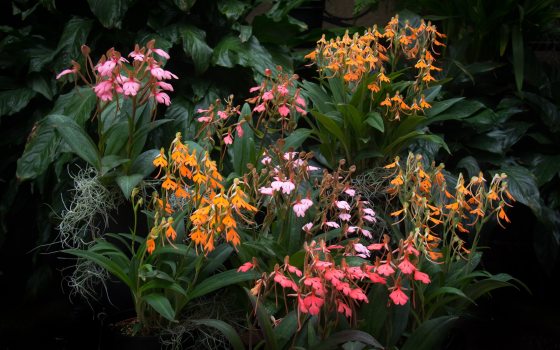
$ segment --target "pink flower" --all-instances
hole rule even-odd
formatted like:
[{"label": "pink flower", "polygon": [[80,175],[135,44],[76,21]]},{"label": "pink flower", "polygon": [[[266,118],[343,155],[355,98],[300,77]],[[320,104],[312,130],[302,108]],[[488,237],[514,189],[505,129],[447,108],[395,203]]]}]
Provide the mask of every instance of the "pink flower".
[{"label": "pink flower", "polygon": [[349,296],[353,299],[359,301],[363,301],[367,303],[368,303],[368,299],[361,288],[356,288],[351,291]]},{"label": "pink flower", "polygon": [[277,89],[280,94],[280,95],[284,96],[288,94],[289,92],[290,91],[286,88],[287,87],[283,85],[279,85],[277,88]]},{"label": "pink flower", "polygon": [[368,272],[368,276],[373,283],[375,283],[386,284],[386,280],[378,274],[374,272]]},{"label": "pink flower", "polygon": [[116,61],[112,59],[106,61],[102,64],[97,66],[97,69],[100,75],[106,77],[110,77],[116,65]]},{"label": "pink flower", "polygon": [[275,181],[271,182],[271,186],[275,191],[279,191],[281,190],[283,185],[283,181],[280,181],[278,177],[275,177]]},{"label": "pink flower", "polygon": [[[343,213],[339,214],[339,216],[340,220],[345,221],[349,221],[351,219],[351,215],[347,213]],[[349,231],[350,233],[350,230]]]},{"label": "pink flower", "polygon": [[340,209],[348,210],[349,211],[351,209],[349,203],[345,201],[335,201],[336,206]]},{"label": "pink flower", "polygon": [[374,211],[370,208],[365,208],[364,207],[363,212],[368,215],[374,216],[376,215]]},{"label": "pink flower", "polygon": [[292,190],[296,189],[295,188],[295,185],[290,181],[284,181],[282,184],[282,192],[285,194],[290,194]]},{"label": "pink flower", "polygon": [[338,228],[341,226],[338,223],[330,221],[326,222],[325,221],[325,225],[332,228]]},{"label": "pink flower", "polygon": [[103,101],[113,100],[112,99],[113,95],[112,91],[113,87],[113,81],[111,80],[104,80],[99,83],[94,87],[94,91],[97,96]]},{"label": "pink flower", "polygon": [[244,132],[241,123],[240,123],[236,125],[236,129],[237,135],[239,138],[243,137]]},{"label": "pink flower", "polygon": [[173,86],[170,84],[166,82],[161,81],[156,83],[156,85],[160,87],[164,90],[169,91],[174,91]]},{"label": "pink flower", "polygon": [[264,101],[268,101],[273,99],[274,97],[274,96],[271,90],[267,91],[263,94],[262,98]]},{"label": "pink flower", "polygon": [[313,205],[313,203],[310,199],[304,198],[304,199],[297,201],[295,205],[294,203],[293,209],[296,214],[297,217],[303,217],[305,216],[305,212]]},{"label": "pink flower", "polygon": [[313,227],[313,223],[311,222],[310,222],[306,224],[301,228],[306,232],[310,232],[311,228]]},{"label": "pink flower", "polygon": [[343,191],[348,195],[352,197],[355,196],[355,190],[350,188],[348,188]]},{"label": "pink flower", "polygon": [[[304,298],[302,302],[304,306],[303,309],[308,311],[307,312],[302,310],[302,311],[310,314],[311,315],[315,315],[319,314],[320,310],[320,309],[324,303],[324,299],[321,298],[316,296],[312,293],[310,295]],[[300,310],[302,309],[300,306]]]},{"label": "pink flower", "polygon": [[368,215],[364,215],[362,218],[367,221],[370,222],[377,222],[376,218],[372,216]]},{"label": "pink flower", "polygon": [[155,93],[152,93],[158,103],[161,103],[167,105],[165,106],[169,106],[171,103],[170,97],[165,93],[160,91],[156,91]]},{"label": "pink flower", "polygon": [[406,245],[405,252],[408,254],[414,254],[415,256],[419,256],[419,251],[416,249],[415,249],[411,243],[410,243]]},{"label": "pink flower", "polygon": [[258,189],[261,194],[268,195],[272,195],[274,191],[274,189],[272,188],[266,187],[262,187]]},{"label": "pink flower", "polygon": [[304,117],[307,113],[307,111],[303,109],[298,106],[295,106],[296,111],[302,115],[304,115]]},{"label": "pink flower", "polygon": [[295,101],[296,103],[297,104],[301,106],[302,107],[306,107],[306,103],[304,99],[300,96],[298,96]]},{"label": "pink flower", "polygon": [[266,108],[265,107],[264,103],[262,103],[260,104],[253,109],[254,112],[260,112],[258,113],[265,111]]},{"label": "pink flower", "polygon": [[249,271],[249,270],[254,268],[254,267],[253,263],[249,262],[247,262],[238,268],[237,272],[245,272]]},{"label": "pink flower", "polygon": [[285,276],[281,273],[277,271],[274,277],[274,281],[278,283],[284,288],[291,288],[295,291],[297,292],[298,290],[298,286],[290,279]]},{"label": "pink flower", "polygon": [[152,64],[146,69],[149,69],[152,76],[154,76],[157,80],[161,80],[164,79],[165,71],[160,67],[156,64]]},{"label": "pink flower", "polygon": [[144,60],[144,56],[138,47],[132,52],[130,52],[128,56],[133,58],[136,61],[142,61]]},{"label": "pink flower", "polygon": [[410,274],[416,270],[416,267],[407,259],[409,258],[405,258],[398,266],[399,269],[405,274]]},{"label": "pink flower", "polygon": [[[283,154],[283,158],[286,160],[292,160],[296,158],[299,154],[299,152],[287,152]],[[298,160],[300,160],[299,158]]]},{"label": "pink flower", "polygon": [[63,76],[69,74],[73,74],[77,73],[77,68],[75,67],[71,69],[66,69],[60,72],[56,77],[57,80],[61,78]]},{"label": "pink flower", "polygon": [[284,117],[288,116],[290,113],[290,109],[284,104],[278,108],[278,111],[281,116]]},{"label": "pink flower", "polygon": [[218,111],[217,113],[220,118],[225,120],[226,118],[227,120],[228,116],[224,111]]},{"label": "pink flower", "polygon": [[375,244],[370,244],[367,248],[370,250],[381,250],[384,246],[384,244],[382,243],[373,243]]},{"label": "pink flower", "polygon": [[228,134],[224,138],[223,140],[226,145],[231,145],[233,143],[233,139],[231,135],[232,134],[228,132]]},{"label": "pink flower", "polygon": [[297,277],[301,277],[303,272],[294,266],[288,264],[287,267],[289,272],[292,273],[296,274]]},{"label": "pink flower", "polygon": [[390,263],[387,262],[387,263],[381,265],[377,268],[377,272],[381,275],[385,276],[389,276],[393,274],[395,271],[390,264]]},{"label": "pink flower", "polygon": [[365,229],[360,228],[360,232],[366,237],[370,239],[372,239],[372,235],[370,231]]},{"label": "pink flower", "polygon": [[425,284],[429,284],[431,281],[429,275],[420,271],[416,269],[414,272],[414,279],[420,281]]},{"label": "pink flower", "polygon": [[261,163],[265,165],[270,163],[273,160],[270,157],[265,155],[261,160]]},{"label": "pink flower", "polygon": [[252,93],[261,89],[261,88],[260,84],[259,86],[257,86],[250,88],[249,92]]},{"label": "pink flower", "polygon": [[363,244],[359,243],[355,243],[354,246],[354,250],[358,253],[357,256],[364,258],[370,257],[370,252]]},{"label": "pink flower", "polygon": [[156,49],[152,49],[153,52],[162,57],[168,60],[170,57],[168,53],[161,49],[157,49],[156,47]]},{"label": "pink flower", "polygon": [[129,78],[129,80],[125,81],[123,85],[123,90],[125,95],[130,96],[135,96],[138,92],[140,88],[140,83],[138,82],[133,78]]},{"label": "pink flower", "polygon": [[212,117],[210,116],[202,116],[198,118],[197,117],[197,121],[201,122],[205,122],[207,123],[212,121]]},{"label": "pink flower", "polygon": [[337,312],[338,312],[345,315],[345,317],[350,318],[352,315],[352,311],[348,305],[341,301],[337,300]]},{"label": "pink flower", "polygon": [[399,285],[393,292],[391,292],[389,296],[396,305],[404,305],[408,302],[408,297],[401,289]]}]

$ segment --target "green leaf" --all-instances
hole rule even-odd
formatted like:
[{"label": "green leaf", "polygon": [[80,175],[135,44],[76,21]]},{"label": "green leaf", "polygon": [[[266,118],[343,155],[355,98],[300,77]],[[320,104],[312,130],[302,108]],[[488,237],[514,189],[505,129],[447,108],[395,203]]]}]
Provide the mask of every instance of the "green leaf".
[{"label": "green leaf", "polygon": [[[55,68],[60,69],[70,66],[70,60],[78,61],[78,60],[81,55],[81,46],[86,44],[88,36],[92,28],[93,20],[73,17],[66,23],[62,34],[58,42],[56,52],[58,53],[59,57],[56,62]],[[116,0],[115,3],[119,1],[120,0]]]},{"label": "green leaf", "polygon": [[96,145],[83,128],[78,125],[74,120],[67,116],[63,115],[55,115],[57,114],[48,116],[50,122],[69,146],[73,153],[77,154],[81,158],[97,169],[101,171],[100,157]]},{"label": "green leaf", "polygon": [[160,294],[150,294],[146,295],[143,295],[142,298],[145,301],[151,306],[162,316],[170,321],[175,321],[175,312],[171,304],[167,298]]},{"label": "green leaf", "polygon": [[285,143],[284,144],[284,150],[286,151],[291,148],[295,150],[299,148],[307,138],[311,135],[312,131],[311,129],[303,128],[298,128],[292,132],[289,136],[284,139]]},{"label": "green leaf", "polygon": [[[444,109],[444,112],[439,113],[435,113],[432,108],[427,111],[427,118],[425,124],[427,125],[437,121],[452,120],[460,120],[466,118],[470,116],[481,109],[486,107],[481,103],[474,100],[461,100],[462,98],[457,101],[455,101],[452,105]],[[434,102],[434,104],[433,109],[437,106]],[[458,99],[450,99],[452,100],[456,100]]]},{"label": "green leaf", "polygon": [[469,177],[478,176],[480,172],[480,168],[478,164],[478,162],[475,157],[469,156],[467,156],[458,161],[456,168],[462,168],[466,170]]},{"label": "green leaf", "polygon": [[531,208],[536,215],[539,216],[541,212],[540,195],[534,174],[531,173],[527,168],[520,166],[504,166],[499,171],[500,173],[504,173],[508,176],[507,181],[509,191],[517,201]]},{"label": "green leaf", "polygon": [[113,28],[121,28],[121,22],[130,5],[132,4],[133,0],[88,0],[89,5],[91,10],[103,26],[108,29]]},{"label": "green leaf", "polygon": [[130,175],[123,175],[119,176],[115,179],[125,198],[129,199],[131,195],[133,189],[143,180],[144,176],[145,175],[137,174],[134,174]]},{"label": "green leaf", "polygon": [[54,159],[55,153],[60,140],[55,131],[49,123],[47,119],[43,119],[34,126],[24,150],[22,156],[18,159],[17,164],[16,176],[21,181],[36,178],[45,172],[50,164]]},{"label": "green leaf", "polygon": [[346,133],[350,133],[354,138],[361,137],[364,133],[364,129],[363,124],[366,119],[366,116],[354,106],[350,104],[338,104],[337,108],[342,115],[345,123],[349,123],[353,130],[353,132],[347,128]]},{"label": "green leaf", "polygon": [[43,75],[37,74],[29,74],[27,77],[27,83],[30,88],[34,91],[44,96],[47,100],[52,100],[55,93],[55,87],[53,79],[46,79]]},{"label": "green leaf", "polygon": [[246,49],[241,41],[238,37],[230,36],[224,36],[216,45],[213,51],[212,60],[213,65],[216,65],[229,68],[233,67],[238,64],[244,66],[248,64],[246,57],[248,53]]},{"label": "green leaf", "polygon": [[384,349],[384,347],[373,337],[369,334],[365,332],[358,330],[343,330],[330,335],[327,339],[311,349],[322,350],[335,350],[340,348],[340,345],[350,341],[358,341],[364,344],[372,346],[379,349]]},{"label": "green leaf", "polygon": [[311,113],[316,119],[319,123],[329,134],[333,136],[341,142],[345,149],[347,149],[348,141],[343,133],[340,125],[335,121],[335,117],[325,114],[323,114],[317,111],[311,111]]},{"label": "green leaf", "polygon": [[[242,124],[243,132],[243,137],[235,136],[232,147],[230,147],[230,154],[234,172],[238,174],[244,174],[247,169],[247,164],[251,163],[255,164],[258,156],[261,156],[256,154],[256,148],[253,131],[246,122]],[[242,109],[238,120],[242,120],[247,116],[251,115],[250,105],[245,104]]]},{"label": "green leaf", "polygon": [[531,127],[531,123],[519,122],[509,122],[503,128],[491,130],[485,134],[474,137],[470,146],[482,150],[499,154],[503,154],[515,144],[526,134],[527,130]]},{"label": "green leaf", "polygon": [[426,116],[429,118],[436,115],[440,114],[448,109],[460,101],[464,100],[466,98],[462,97],[458,97],[460,98],[453,98],[433,103],[431,108],[426,112]]},{"label": "green leaf", "polygon": [[205,278],[205,277],[210,275],[215,272],[219,268],[220,268],[226,259],[230,256],[233,251],[232,245],[227,244],[221,244],[208,255],[208,262],[200,274],[201,278]]},{"label": "green leaf", "polygon": [[251,280],[255,280],[260,277],[260,274],[255,271],[250,271],[242,273],[238,272],[235,268],[231,270],[225,271],[211,276],[207,278],[193,288],[190,292],[188,296],[189,300],[206,295],[207,294],[215,291],[224,287],[242,282]]},{"label": "green leaf", "polygon": [[89,87],[80,87],[74,89],[68,93],[58,97],[50,114],[60,114],[68,116],[75,120],[79,125],[83,126],[87,120],[91,117],[93,109],[95,108],[97,99],[93,90]]},{"label": "green leaf", "polygon": [[440,296],[448,294],[451,295],[460,297],[465,299],[474,304],[475,304],[474,300],[470,299],[467,295],[464,294],[464,292],[457,288],[449,286],[443,286],[441,287],[437,287],[432,290],[434,291],[430,293],[426,293],[425,297],[425,301],[429,306],[429,302],[434,299]]},{"label": "green leaf", "polygon": [[365,331],[375,337],[379,337],[384,334],[382,333],[389,313],[389,308],[387,304],[388,296],[388,292],[386,286],[379,284],[373,284],[368,294],[369,303],[362,306],[359,313],[360,319],[366,320],[361,328],[361,330]]},{"label": "green leaf", "polygon": [[218,10],[223,14],[230,20],[237,20],[246,12],[249,7],[248,3],[237,0],[222,0],[218,1]]},{"label": "green leaf", "polygon": [[0,92],[0,117],[5,116],[12,115],[20,111],[28,105],[31,100],[37,93],[31,89],[27,88],[21,88],[14,90],[9,90]]},{"label": "green leaf", "polygon": [[282,349],[286,347],[286,346],[296,333],[298,326],[298,320],[296,311],[292,311],[282,318],[282,320],[279,325],[274,328],[274,332],[277,342],[278,348]]},{"label": "green leaf", "polygon": [[132,290],[134,287],[132,281],[127,274],[127,270],[129,266],[119,266],[116,262],[101,254],[89,251],[77,249],[70,249],[66,250],[63,250],[63,252],[82,258],[84,258],[97,264],[105,269],[118,278],[123,282]]},{"label": "green leaf", "polygon": [[102,176],[118,166],[125,163],[129,161],[129,159],[128,158],[124,158],[120,156],[114,155],[110,155],[103,157],[101,160],[101,174]]},{"label": "green leaf", "polygon": [[442,316],[422,323],[412,334],[407,340],[401,350],[428,350],[441,348],[442,342],[446,339],[448,331],[459,318],[455,316]]},{"label": "green leaf", "polygon": [[539,187],[551,181],[556,174],[560,174],[560,155],[546,155],[536,154],[531,160],[532,172],[535,176]]},{"label": "green leaf", "polygon": [[191,321],[196,324],[214,328],[218,330],[227,338],[233,350],[244,350],[245,348],[242,341],[237,332],[232,326],[228,324],[223,321],[215,319],[199,319]]},{"label": "green leaf", "polygon": [[266,345],[268,350],[280,350],[279,344],[274,331],[271,324],[270,317],[264,305],[257,300],[250,292],[249,290],[245,289],[248,296],[250,300],[256,315],[257,321],[264,336]]},{"label": "green leaf", "polygon": [[178,8],[182,11],[184,12],[188,12],[196,2],[196,0],[173,0],[173,1]]},{"label": "green leaf", "polygon": [[203,73],[208,68],[213,50],[208,45],[205,40],[206,34],[203,30],[190,25],[186,25],[180,29],[180,36],[183,42],[183,49],[186,54],[192,58],[195,68],[197,74]]},{"label": "green leaf", "polygon": [[139,174],[145,177],[151,174],[155,168],[153,161],[157,155],[159,155],[160,151],[155,149],[151,149],[153,150],[148,150],[140,154],[133,162],[129,170],[129,174]]},{"label": "green leaf", "polygon": [[380,132],[384,132],[384,124],[382,116],[377,112],[372,111],[367,114],[365,122],[374,128],[380,131]]},{"label": "green leaf", "polygon": [[166,123],[173,122],[169,119],[159,119],[145,124],[141,126],[138,130],[136,130],[133,136],[132,149],[131,153],[131,157],[134,158],[144,149],[149,132]]},{"label": "green leaf", "polygon": [[516,86],[518,91],[522,90],[523,81],[524,77],[524,52],[523,35],[521,27],[517,25],[512,28],[512,56],[514,72]]},{"label": "green leaf", "polygon": [[116,155],[121,151],[128,140],[129,129],[128,128],[128,121],[122,121],[114,124],[105,132],[104,136],[105,142],[104,141],[105,146],[104,155]]}]

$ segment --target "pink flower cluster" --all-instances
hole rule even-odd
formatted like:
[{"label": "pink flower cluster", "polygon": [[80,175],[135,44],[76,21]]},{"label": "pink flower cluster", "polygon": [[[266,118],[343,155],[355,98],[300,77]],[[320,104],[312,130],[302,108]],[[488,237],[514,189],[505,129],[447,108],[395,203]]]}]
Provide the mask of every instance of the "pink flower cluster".
[{"label": "pink flower cluster", "polygon": [[[169,60],[169,55],[162,49],[154,48],[155,41],[151,40],[146,47],[139,48],[138,44],[128,56],[133,59],[132,64],[112,47],[101,58],[96,65],[91,67],[91,74],[81,74],[79,65],[73,62],[73,68],[64,70],[57,75],[57,79],[69,74],[79,75],[87,84],[91,86],[99,99],[103,101],[112,101],[114,97],[120,95],[124,97],[139,97],[141,105],[150,97],[158,103],[169,106],[171,102],[170,97],[165,91],[173,91],[173,86],[162,80],[179,79],[176,75],[162,68],[162,62],[157,61],[154,54]],[[91,62],[89,55],[90,50],[85,45],[82,50],[88,62]],[[93,76],[95,81],[89,81],[87,77]]]},{"label": "pink flower cluster", "polygon": [[[239,106],[233,106],[233,96],[231,96],[226,100],[226,104],[223,108],[221,101],[218,99],[206,109],[199,108],[196,112],[201,115],[196,119],[201,125],[197,134],[197,138],[203,136],[207,139],[213,139],[213,135],[220,135],[220,138],[224,145],[229,145],[233,144],[234,136],[234,129],[238,137],[243,137],[243,126],[244,120],[237,121],[237,117],[241,114]],[[235,119],[234,123],[231,119]]]},{"label": "pink flower cluster", "polygon": [[255,105],[253,112],[259,113],[258,123],[259,125],[263,120],[281,124],[282,132],[291,131],[295,128],[296,115],[307,115],[306,102],[300,93],[300,89],[295,87],[298,75],[290,75],[282,73],[282,69],[279,65],[277,68],[278,73],[273,77],[270,68],[265,71],[265,78],[260,85],[251,88],[249,93],[257,93],[257,95],[246,100],[251,104]]}]

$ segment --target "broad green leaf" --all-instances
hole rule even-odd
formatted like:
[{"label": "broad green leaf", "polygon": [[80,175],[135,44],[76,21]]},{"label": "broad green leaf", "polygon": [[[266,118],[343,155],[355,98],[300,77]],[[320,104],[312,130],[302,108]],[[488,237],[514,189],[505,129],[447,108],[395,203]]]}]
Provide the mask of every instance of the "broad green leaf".
[{"label": "broad green leaf", "polygon": [[226,261],[233,251],[232,245],[227,244],[222,244],[217,247],[207,256],[208,260],[207,264],[201,272],[200,274],[201,278],[208,276],[215,272],[217,269],[221,267],[223,263]]},{"label": "broad green leaf", "polygon": [[385,285],[378,284],[373,284],[368,294],[369,303],[362,306],[359,311],[360,318],[366,320],[360,328],[375,337],[380,337],[383,333],[384,328],[389,312],[389,308],[387,304],[388,296],[388,291]]},{"label": "broad green leaf", "polygon": [[240,18],[250,6],[248,3],[237,0],[218,0],[218,7],[219,11],[223,14],[230,20],[236,20]]},{"label": "broad green leaf", "polygon": [[292,132],[289,136],[284,139],[285,143],[284,144],[284,150],[286,151],[292,148],[296,151],[310,135],[311,135],[312,131],[311,129],[303,128],[298,128]]},{"label": "broad green leaf", "polygon": [[465,99],[464,97],[460,97],[458,98],[453,98],[441,101],[435,102],[433,103],[431,108],[426,112],[426,116],[429,118],[436,115],[440,114],[456,104],[456,103]]},{"label": "broad green leaf", "polygon": [[195,68],[197,74],[203,73],[208,67],[213,50],[206,42],[206,33],[202,30],[191,25],[186,25],[180,29],[180,33],[183,43],[183,49],[186,54],[192,58]]},{"label": "broad green leaf", "polygon": [[321,342],[316,346],[311,349],[318,350],[333,350],[340,349],[340,346],[345,343],[351,341],[358,341],[362,343],[373,347],[379,349],[384,349],[384,347],[373,337],[369,334],[363,331],[350,329],[351,330],[346,330],[340,331],[330,335],[329,337]]},{"label": "broad green leaf", "polygon": [[129,5],[132,5],[133,0],[88,0],[90,8],[93,13],[104,27],[109,29],[112,28],[121,28],[121,22],[128,9]]},{"label": "broad green leaf", "polygon": [[133,162],[129,170],[129,174],[139,174],[145,177],[152,173],[155,168],[153,161],[160,151],[155,149],[151,149],[153,150],[148,150],[140,154]]},{"label": "broad green leaf", "polygon": [[16,176],[21,181],[36,178],[45,172],[50,164],[54,159],[55,153],[60,140],[54,129],[49,123],[47,119],[43,119],[35,125],[29,137],[22,156],[18,159],[17,164]]},{"label": "broad green leaf", "polygon": [[372,127],[380,131],[380,132],[384,132],[384,124],[382,116],[377,112],[372,111],[367,114],[365,122]]},{"label": "broad green leaf", "polygon": [[168,290],[176,292],[181,295],[186,296],[186,290],[178,284],[174,282],[160,279],[152,279],[140,287],[140,293],[144,293],[154,289],[163,290]]},{"label": "broad green leaf", "polygon": [[292,311],[283,317],[279,325],[274,328],[275,337],[277,340],[278,348],[283,349],[285,348],[287,344],[288,344],[295,334],[298,326],[298,320],[296,311]]},{"label": "broad green leaf", "polygon": [[224,36],[216,45],[213,51],[212,59],[212,63],[216,65],[229,68],[233,67],[238,64],[245,66],[246,62],[244,57],[246,49],[241,41],[238,37],[230,36]]},{"label": "broad green leaf", "polygon": [[134,134],[133,139],[132,145],[132,149],[129,155],[134,159],[144,148],[149,132],[162,125],[173,121],[169,119],[159,119],[142,125]]},{"label": "broad green leaf", "polygon": [[224,287],[246,281],[255,280],[260,277],[260,274],[255,271],[250,271],[242,273],[238,272],[235,268],[227,271],[216,274],[206,278],[191,290],[188,296],[189,300],[206,295],[207,294],[215,291]]},{"label": "broad green leaf", "polygon": [[68,116],[75,120],[79,125],[84,126],[87,120],[89,120],[96,105],[96,96],[93,90],[88,87],[79,87],[70,91],[69,93],[59,96],[50,114],[60,114]]},{"label": "broad green leaf", "polygon": [[123,164],[129,161],[129,159],[116,155],[110,155],[103,157],[101,160],[101,174],[102,176],[108,173],[108,172],[122,164]]},{"label": "broad green leaf", "polygon": [[63,69],[63,67],[70,67],[72,59],[76,61],[81,57],[81,46],[86,43],[93,24],[93,20],[76,17],[73,17],[66,23],[62,34],[59,39],[56,52],[57,52],[59,56],[56,61],[55,68],[58,69]]},{"label": "broad green leaf", "polygon": [[70,147],[73,153],[77,154],[81,158],[97,169],[101,171],[100,157],[98,153],[97,147],[93,141],[81,126],[79,126],[74,120],[67,116],[54,114],[56,115],[48,115],[49,122],[58,132],[59,134]]},{"label": "broad green leaf", "polygon": [[442,343],[446,338],[450,328],[459,318],[455,316],[442,316],[437,318],[429,320],[421,324],[411,335],[407,340],[401,350],[429,350],[441,348]]},{"label": "broad green leaf", "polygon": [[517,25],[512,28],[512,37],[511,35],[512,43],[512,56],[514,72],[516,86],[518,91],[522,90],[523,81],[524,77],[524,52],[523,35],[522,31],[521,26]]},{"label": "broad green leaf", "polygon": [[313,106],[318,109],[319,112],[323,114],[336,109],[332,104],[327,103],[330,99],[328,94],[325,91],[323,87],[318,84],[309,81],[305,81],[302,83],[303,91],[302,89],[303,94],[313,102]]},{"label": "broad green leaf", "polygon": [[27,88],[21,88],[14,90],[8,90],[0,92],[0,117],[5,116],[12,115],[20,111],[28,105],[32,98],[36,96],[36,92],[31,89]]},{"label": "broad green leaf", "polygon": [[175,321],[175,312],[171,304],[167,298],[160,294],[154,294],[143,295],[142,298],[145,301],[152,307],[162,316],[170,321]]},{"label": "broad green leaf", "polygon": [[421,134],[423,135],[419,135],[414,139],[418,140],[422,140],[430,142],[437,145],[441,147],[449,153],[447,154],[452,154],[449,148],[443,139],[443,138],[437,135],[433,134]]},{"label": "broad green leaf", "polygon": [[350,134],[353,138],[361,137],[364,133],[363,123],[366,119],[367,116],[364,116],[363,112],[359,111],[356,107],[350,104],[338,104],[337,108],[342,115],[344,121],[350,125],[353,130],[346,130],[347,135]]},{"label": "broad green leaf", "polygon": [[277,338],[271,324],[270,317],[264,305],[263,305],[251,294],[249,290],[245,289],[256,315],[257,321],[264,336],[267,349],[272,350],[280,350]]},{"label": "broad green leaf", "polygon": [[532,172],[535,176],[539,187],[551,181],[554,176],[558,174],[560,177],[560,155],[549,155],[535,154],[531,160]]},{"label": "broad green leaf", "polygon": [[133,189],[144,179],[144,175],[140,174],[133,174],[131,175],[123,175],[116,177],[115,181],[116,181],[123,194],[126,199],[130,199],[131,194]]},{"label": "broad green leaf", "polygon": [[[474,100],[464,100],[460,99],[450,99],[453,100],[457,100],[450,106],[444,109],[444,111],[440,113],[435,113],[433,110],[436,106],[435,102],[432,109],[429,109],[427,113],[426,112],[427,118],[425,124],[427,125],[437,121],[452,120],[460,120],[466,118],[470,116],[481,109],[485,107],[482,103]],[[444,103],[445,101],[441,102]]]},{"label": "broad green leaf", "polygon": [[114,155],[119,154],[127,142],[129,133],[129,126],[127,121],[122,121],[114,124],[109,128],[103,136],[105,140],[105,144],[104,155]]},{"label": "broad green leaf", "polygon": [[196,320],[193,320],[194,323],[200,325],[214,328],[221,332],[228,340],[233,350],[244,350],[245,348],[241,339],[236,330],[232,326],[228,324],[223,321],[215,319],[200,319]]},{"label": "broad green leaf", "polygon": [[477,136],[470,143],[471,147],[494,153],[501,154],[505,153],[525,135],[527,130],[531,127],[531,123],[519,122],[508,122],[503,128],[491,130],[485,134]]},{"label": "broad green leaf", "polygon": [[53,97],[55,93],[56,88],[53,79],[46,79],[43,75],[39,74],[29,74],[27,77],[27,83],[30,88],[34,91],[42,95],[50,101]]},{"label": "broad green leaf", "polygon": [[[243,132],[243,137],[235,136],[232,147],[230,147],[230,156],[234,171],[237,174],[244,174],[247,170],[247,164],[251,163],[255,164],[259,155],[256,154],[256,148],[253,130],[245,123],[242,124]],[[252,113],[248,104],[245,104],[242,109],[238,120],[242,120],[247,116],[248,116]]]},{"label": "broad green leaf", "polygon": [[534,174],[531,173],[527,168],[520,166],[504,166],[499,171],[500,173],[504,173],[508,176],[507,181],[509,191],[517,201],[531,208],[536,215],[539,216],[541,212],[540,195]]},{"label": "broad green leaf", "polygon": [[97,264],[105,269],[118,278],[128,286],[131,290],[134,288],[133,283],[128,274],[127,270],[129,266],[120,266],[114,261],[100,254],[94,253],[86,250],[74,249],[69,249],[67,250],[63,250],[63,252],[82,258],[84,258]]},{"label": "broad green leaf", "polygon": [[469,177],[476,176],[480,173],[480,168],[478,164],[478,162],[475,157],[469,156],[467,156],[458,161],[456,168],[462,168],[466,170]]},{"label": "broad green leaf", "polygon": [[429,306],[429,302],[434,299],[443,295],[451,295],[460,297],[465,299],[474,304],[475,304],[474,300],[470,299],[467,295],[464,294],[464,292],[457,288],[449,286],[443,286],[441,287],[437,287],[432,290],[434,291],[430,293],[425,296],[425,301]]},{"label": "broad green leaf", "polygon": [[340,124],[335,121],[334,117],[321,113],[317,111],[312,111],[311,113],[316,119],[323,128],[325,130],[321,132],[327,132],[341,142],[345,149],[347,149],[348,141],[342,131]]},{"label": "broad green leaf", "polygon": [[184,12],[188,12],[196,2],[196,0],[173,0],[173,1],[178,8]]}]

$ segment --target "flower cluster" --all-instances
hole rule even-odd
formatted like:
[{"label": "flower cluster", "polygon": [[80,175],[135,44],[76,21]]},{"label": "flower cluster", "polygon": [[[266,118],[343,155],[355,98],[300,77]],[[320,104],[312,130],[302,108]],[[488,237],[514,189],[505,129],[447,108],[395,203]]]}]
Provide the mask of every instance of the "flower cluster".
[{"label": "flower cluster", "polygon": [[306,102],[300,93],[300,89],[296,87],[297,75],[286,74],[282,72],[282,67],[278,66],[276,76],[272,76],[272,72],[269,68],[265,72],[265,78],[261,84],[250,89],[250,93],[257,93],[257,95],[246,100],[251,104],[255,105],[252,111],[259,114],[255,128],[264,123],[264,128],[280,126],[283,134],[294,130],[297,125],[297,115],[307,115],[306,106]]},{"label": "flower cluster", "polygon": [[[174,203],[182,209],[191,211],[190,220],[192,225],[190,237],[193,242],[207,252],[212,251],[215,246],[215,240],[222,235],[225,236],[225,240],[236,246],[241,242],[236,231],[238,218],[247,220],[242,211],[256,211],[256,208],[249,204],[247,197],[242,189],[242,183],[237,179],[227,190],[222,183],[223,178],[217,169],[215,162],[210,159],[208,152],[198,156],[196,150],[190,151],[188,146],[181,142],[181,134],[177,133],[166,156],[163,148],[152,162],[159,170],[158,176],[162,176],[162,197],[154,196],[154,201],[159,208],[165,208],[163,215],[174,213]],[[158,238],[156,234],[149,234],[152,241]]]},{"label": "flower cluster", "polygon": [[233,106],[233,95],[226,100],[225,99],[226,105],[222,107],[222,102],[218,99],[206,109],[198,109],[197,112],[202,115],[195,119],[200,123],[201,126],[198,130],[196,138],[215,144],[214,135],[218,135],[220,138],[220,142],[225,145],[229,145],[233,144],[234,136],[233,130],[235,130],[238,137],[243,137],[243,128],[242,126],[245,120],[236,121],[232,123],[232,117],[237,117],[241,114],[239,106]]},{"label": "flower cluster", "polygon": [[[436,260],[442,257],[442,253],[438,251],[442,244],[449,244],[457,254],[469,253],[460,234],[468,234],[472,227],[478,233],[481,227],[492,214],[496,214],[498,222],[501,226],[503,221],[510,223],[504,209],[514,199],[507,189],[506,174],[496,174],[488,186],[482,173],[473,177],[466,183],[461,173],[454,188],[449,188],[448,183],[442,172],[444,165],[425,167],[421,156],[410,154],[402,168],[398,159],[384,168],[395,170],[390,177],[389,191],[391,195],[398,197],[402,207],[389,215],[400,219],[396,223],[406,220],[415,227],[414,240],[420,244],[429,254],[432,260]],[[478,236],[473,239],[475,245]]]},{"label": "flower cluster", "polygon": [[144,103],[151,97],[158,103],[169,106],[171,102],[170,97],[165,91],[173,91],[173,86],[164,80],[179,79],[176,75],[162,68],[164,62],[157,60],[162,58],[166,60],[170,58],[169,54],[163,50],[155,47],[154,39],[141,48],[137,44],[134,50],[128,56],[132,61],[122,57],[121,53],[111,48],[101,58],[94,66],[90,56],[90,50],[86,45],[82,46],[82,52],[90,69],[83,75],[79,64],[73,61],[72,68],[64,70],[57,75],[57,79],[69,74],[77,75],[87,84],[92,87],[98,98],[103,101],[111,101],[115,98],[133,98],[138,100],[138,106]]}]

